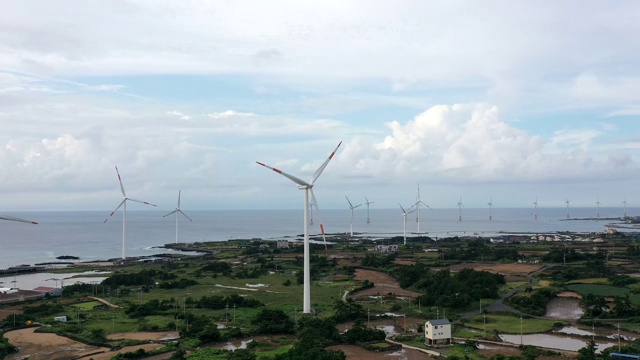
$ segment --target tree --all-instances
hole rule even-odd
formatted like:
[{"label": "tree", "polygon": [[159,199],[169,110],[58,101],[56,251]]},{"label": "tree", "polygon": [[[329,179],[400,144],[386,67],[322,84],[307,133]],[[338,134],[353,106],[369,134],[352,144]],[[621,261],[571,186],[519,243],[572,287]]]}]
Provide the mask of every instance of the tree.
[{"label": "tree", "polygon": [[359,319],[366,319],[366,312],[362,305],[361,305],[356,302],[351,298],[347,298],[346,301],[337,300],[334,306],[335,312],[333,317],[337,323],[340,323],[350,321],[355,321]]},{"label": "tree", "polygon": [[293,321],[284,311],[265,308],[261,310],[251,322],[254,327],[254,334],[279,334],[292,333],[295,325]]},{"label": "tree", "polygon": [[580,360],[596,360],[596,348],[597,348],[596,344],[592,339],[591,341],[587,343],[587,345],[579,350],[578,353],[577,359]]}]

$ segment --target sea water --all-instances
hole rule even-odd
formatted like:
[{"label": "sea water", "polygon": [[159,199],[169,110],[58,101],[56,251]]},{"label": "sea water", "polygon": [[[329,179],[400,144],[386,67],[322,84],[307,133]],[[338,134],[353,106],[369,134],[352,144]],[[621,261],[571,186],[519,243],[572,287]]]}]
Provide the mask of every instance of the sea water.
[{"label": "sea water", "polygon": [[[0,220],[0,269],[13,266],[57,261],[55,257],[67,255],[79,257],[81,262],[121,258],[123,229],[122,212],[118,212],[104,224],[105,212],[95,211],[78,212],[70,211],[49,211],[45,212],[25,212],[5,214],[30,219],[40,223],[36,225]],[[538,208],[538,219],[534,220],[533,209],[493,209],[489,220],[489,209],[461,209],[462,221],[459,221],[460,209],[431,209],[421,208],[419,224],[416,211],[406,216],[406,233],[409,238],[419,234],[439,238],[453,236],[494,236],[504,232],[537,234],[565,231],[578,232],[601,232],[607,229],[606,225],[614,221],[588,219],[596,217],[596,208],[570,208],[572,218],[589,220],[566,220],[566,208]],[[193,221],[179,217],[179,242],[186,243],[258,238],[267,240],[282,239],[296,240],[301,238],[303,231],[303,210],[250,210],[186,211]],[[176,241],[176,222],[174,216],[162,217],[167,211],[154,210],[150,211],[127,211],[125,256],[140,256],[171,252],[160,247]],[[405,228],[403,215],[400,209],[370,209],[368,224],[366,208],[354,211],[353,226],[354,235],[372,238],[402,236]],[[319,234],[319,224],[322,220],[327,234],[350,233],[350,209],[345,209],[322,210],[322,219],[313,211],[314,225],[310,225],[310,234]],[[600,218],[621,217],[625,211],[621,208],[600,208]],[[627,208],[627,214],[637,213],[639,209]]]}]

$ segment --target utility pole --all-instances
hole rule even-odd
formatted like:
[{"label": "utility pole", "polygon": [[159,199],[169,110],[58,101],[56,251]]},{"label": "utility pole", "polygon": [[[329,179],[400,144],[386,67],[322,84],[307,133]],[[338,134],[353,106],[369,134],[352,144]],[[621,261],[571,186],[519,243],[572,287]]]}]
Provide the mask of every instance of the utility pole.
[{"label": "utility pole", "polygon": [[370,310],[368,307],[367,312],[367,327],[370,327]]},{"label": "utility pole", "polygon": [[523,323],[522,314],[520,317],[520,333],[521,347],[523,344]]}]

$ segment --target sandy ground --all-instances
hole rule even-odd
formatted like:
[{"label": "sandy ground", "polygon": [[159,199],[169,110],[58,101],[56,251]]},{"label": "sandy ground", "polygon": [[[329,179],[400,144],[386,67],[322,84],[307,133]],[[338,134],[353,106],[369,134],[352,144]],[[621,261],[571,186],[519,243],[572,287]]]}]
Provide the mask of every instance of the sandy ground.
[{"label": "sandy ground", "polygon": [[518,348],[507,346],[502,346],[491,344],[484,345],[483,343],[482,349],[477,350],[477,353],[485,356],[489,358],[495,355],[501,354],[507,356],[520,356],[521,352]]},{"label": "sandy ground", "polygon": [[375,284],[373,288],[363,290],[356,293],[355,296],[367,296],[386,295],[389,293],[393,293],[398,296],[402,296],[414,298],[421,295],[420,293],[402,289],[394,278],[382,272],[362,269],[357,269],[355,275],[355,280],[363,281],[367,280],[371,281]]},{"label": "sandy ground", "polygon": [[107,339],[112,340],[130,339],[135,340],[146,340],[153,341],[179,338],[178,332],[126,332],[124,333],[112,333],[107,335]]},{"label": "sandy ground", "polygon": [[431,359],[429,355],[416,350],[407,349],[403,349],[393,352],[376,352],[368,351],[358,346],[352,345],[339,345],[326,348],[330,350],[342,350],[346,355],[347,360],[416,360]]},{"label": "sandy ground", "polygon": [[466,263],[464,264],[460,264],[454,265],[450,267],[451,271],[458,271],[464,268],[470,268],[479,271],[485,271],[507,275],[527,275],[544,267],[540,264],[520,264],[516,263],[508,264],[476,263]]},{"label": "sandy ground", "polygon": [[68,338],[48,333],[35,333],[36,328],[29,328],[6,332],[4,336],[10,343],[19,348],[19,352],[6,357],[7,360],[15,360],[27,357],[31,360],[61,360],[75,358],[99,352],[109,351],[108,348],[92,346],[75,341]]},{"label": "sandy ground", "polygon": [[[58,335],[47,333],[35,333],[36,328],[29,328],[8,332],[3,335],[12,344],[20,349],[19,353],[8,356],[6,360],[15,360],[22,359],[28,356],[29,360],[48,360],[81,359],[108,360],[119,353],[132,352],[141,348],[148,351],[157,349],[163,347],[163,344],[145,344],[125,347],[117,351],[111,351],[109,348],[92,346]],[[167,338],[174,338],[179,335],[175,332],[140,332],[138,333],[120,333],[110,334],[107,338],[116,339],[155,340],[159,340]]]}]

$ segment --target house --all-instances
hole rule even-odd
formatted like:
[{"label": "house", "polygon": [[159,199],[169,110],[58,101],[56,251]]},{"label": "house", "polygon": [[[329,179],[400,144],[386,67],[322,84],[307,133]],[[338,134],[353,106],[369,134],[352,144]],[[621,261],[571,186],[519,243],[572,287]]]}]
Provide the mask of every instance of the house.
[{"label": "house", "polygon": [[33,289],[33,291],[35,291],[46,294],[50,296],[62,296],[62,288],[58,288],[41,286]]},{"label": "house", "polygon": [[398,245],[392,244],[394,245],[376,245],[375,249],[376,251],[385,254],[398,252]]},{"label": "house", "polygon": [[429,320],[426,322],[424,327],[425,331],[425,344],[432,346],[450,344],[451,342],[451,323],[446,319],[436,319],[434,320]]},{"label": "house", "polygon": [[289,248],[289,241],[287,240],[277,240],[276,245],[276,246],[278,249]]}]

